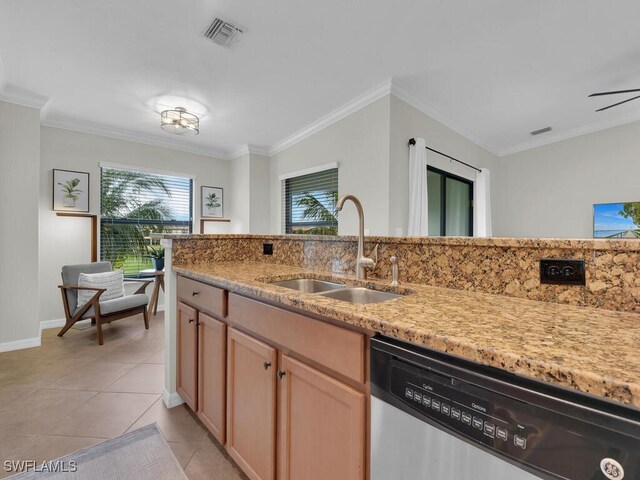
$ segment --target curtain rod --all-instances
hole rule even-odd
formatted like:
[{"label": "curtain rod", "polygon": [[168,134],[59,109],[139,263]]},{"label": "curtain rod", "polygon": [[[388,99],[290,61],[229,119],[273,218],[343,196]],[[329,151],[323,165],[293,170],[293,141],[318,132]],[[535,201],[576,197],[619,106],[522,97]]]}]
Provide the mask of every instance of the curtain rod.
[{"label": "curtain rod", "polygon": [[[426,146],[426,149],[443,156],[450,159],[451,160],[459,163],[480,173],[481,171],[480,169],[446,154],[434,149],[429,147],[430,146]],[[415,145],[416,143],[415,139],[411,138],[408,143],[410,145]]]}]

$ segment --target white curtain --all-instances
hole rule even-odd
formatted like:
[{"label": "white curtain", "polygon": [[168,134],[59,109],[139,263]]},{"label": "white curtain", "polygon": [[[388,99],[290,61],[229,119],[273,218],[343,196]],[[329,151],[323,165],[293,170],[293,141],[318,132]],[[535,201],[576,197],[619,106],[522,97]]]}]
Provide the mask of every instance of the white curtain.
[{"label": "white curtain", "polygon": [[491,209],[490,198],[490,173],[489,169],[483,168],[477,174],[474,189],[475,194],[474,207],[475,220],[474,231],[476,237],[492,237],[492,231]]},{"label": "white curtain", "polygon": [[428,208],[427,185],[427,170],[426,143],[424,139],[420,138],[416,138],[415,144],[410,146],[409,165],[409,209],[408,236],[428,236]]}]

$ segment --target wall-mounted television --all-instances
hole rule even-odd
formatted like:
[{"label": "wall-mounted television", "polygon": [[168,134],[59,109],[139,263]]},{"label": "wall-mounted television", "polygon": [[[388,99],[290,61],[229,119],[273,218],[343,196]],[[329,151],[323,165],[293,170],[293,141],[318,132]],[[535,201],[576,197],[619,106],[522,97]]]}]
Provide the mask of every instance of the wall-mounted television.
[{"label": "wall-mounted television", "polygon": [[640,238],[640,202],[624,202],[620,203],[594,204],[594,238],[625,239],[633,239]]}]

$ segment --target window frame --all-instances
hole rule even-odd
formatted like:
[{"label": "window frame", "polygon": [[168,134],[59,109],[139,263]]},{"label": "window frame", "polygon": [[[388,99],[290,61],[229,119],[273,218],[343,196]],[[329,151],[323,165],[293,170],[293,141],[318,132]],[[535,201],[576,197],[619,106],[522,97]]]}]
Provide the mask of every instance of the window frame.
[{"label": "window frame", "polygon": [[427,170],[440,175],[440,229],[439,236],[446,236],[446,180],[449,178],[467,184],[469,187],[470,200],[468,209],[469,221],[469,229],[468,236],[473,238],[474,232],[474,181],[449,172],[433,166],[427,165]]},{"label": "window frame", "polygon": [[[125,224],[145,226],[161,226],[188,227],[188,234],[193,234],[196,221],[194,216],[196,200],[195,195],[196,191],[195,186],[196,182],[196,178],[192,175],[170,171],[159,170],[143,167],[132,166],[124,164],[112,163],[105,163],[101,162],[99,165],[99,181],[98,190],[99,194],[98,201],[99,206],[97,215],[98,223],[97,233],[98,241],[98,256],[101,262],[106,260],[103,257],[103,231],[102,226],[103,222],[102,209],[103,172],[105,169],[127,171],[143,174],[164,177],[172,177],[189,180],[189,220],[177,220],[173,221],[159,220],[146,220],[142,219],[136,220],[119,219],[115,223],[112,218],[106,218],[104,223],[109,224]],[[146,278],[150,275],[142,274],[140,269],[137,273],[131,273],[125,274],[125,278]]]},{"label": "window frame", "polygon": [[[336,222],[324,221],[302,222],[292,222],[293,212],[293,195],[288,187],[288,182],[305,176],[316,175],[323,175],[330,171],[335,170],[336,176],[339,177],[339,170],[337,165],[326,165],[326,168],[318,169],[310,172],[302,171],[297,174],[288,175],[285,177],[281,177],[282,185],[284,191],[282,196],[284,200],[284,234],[294,234],[293,230],[297,227],[308,227],[312,228],[321,227],[335,227],[337,235],[338,223],[338,219],[336,215]],[[329,234],[318,234],[323,235],[331,236]]]}]

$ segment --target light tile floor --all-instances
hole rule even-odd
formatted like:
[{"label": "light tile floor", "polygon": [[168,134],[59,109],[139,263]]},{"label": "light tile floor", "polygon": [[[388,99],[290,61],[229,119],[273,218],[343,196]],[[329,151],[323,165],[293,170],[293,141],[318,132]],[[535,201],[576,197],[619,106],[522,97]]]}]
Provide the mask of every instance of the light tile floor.
[{"label": "light tile floor", "polygon": [[246,479],[216,440],[211,436],[193,413],[184,405],[167,410],[161,399],[164,382],[164,316],[161,312],[150,320],[150,330],[145,330],[141,316],[117,321],[104,328],[105,340],[103,347],[98,345],[95,328],[71,329],[61,338],[57,336],[58,328],[43,331],[41,347],[10,352],[0,353],[0,479],[9,475],[3,468],[5,460],[52,460],[156,421],[183,468],[190,479],[233,480]]}]

